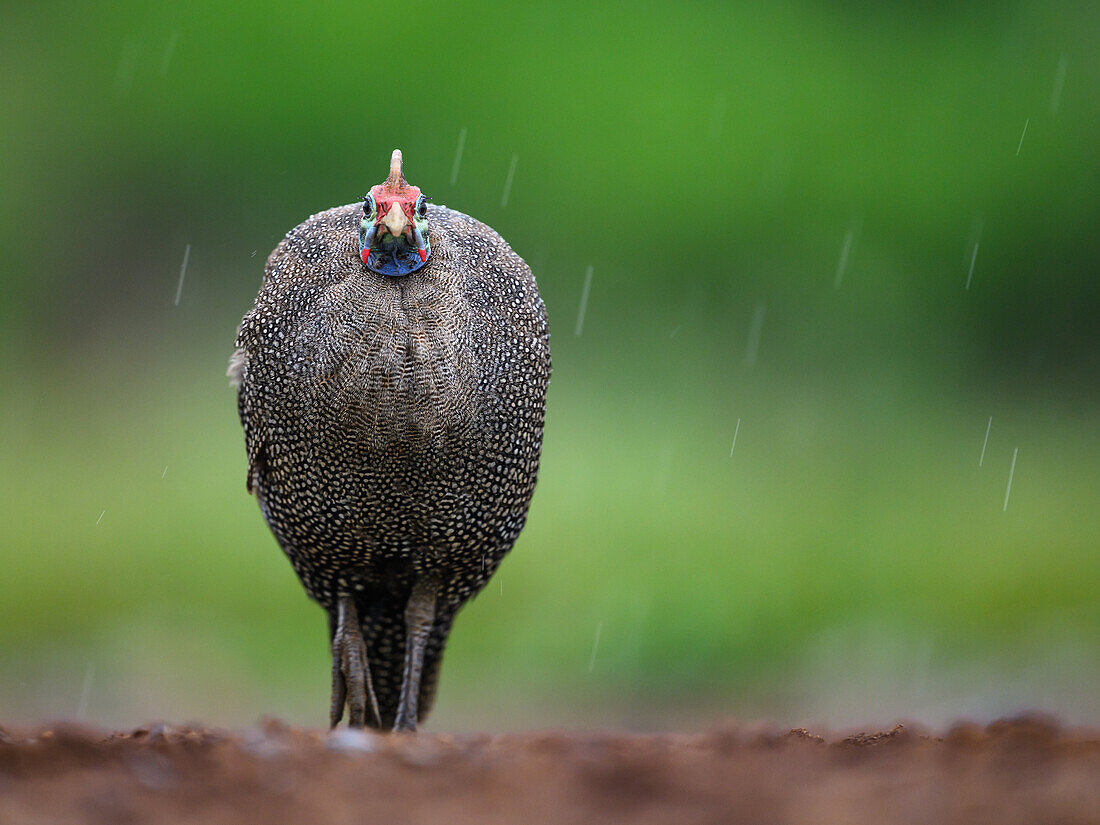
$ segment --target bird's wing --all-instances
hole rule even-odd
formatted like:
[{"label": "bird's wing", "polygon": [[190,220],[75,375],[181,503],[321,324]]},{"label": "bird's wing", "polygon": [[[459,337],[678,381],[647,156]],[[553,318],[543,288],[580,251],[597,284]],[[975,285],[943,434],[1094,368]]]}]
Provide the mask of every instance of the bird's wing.
[{"label": "bird's wing", "polygon": [[248,350],[243,346],[238,346],[231,357],[227,374],[230,379],[230,384],[237,389],[237,398],[238,414],[244,430],[248,464],[246,487],[249,493],[254,492],[260,473],[266,469],[266,452],[263,436],[262,417],[256,403],[256,388],[250,380]]},{"label": "bird's wing", "polygon": [[247,352],[244,347],[238,347],[230,357],[227,371],[227,375],[230,380],[230,386],[239,390],[243,383],[247,369]]}]

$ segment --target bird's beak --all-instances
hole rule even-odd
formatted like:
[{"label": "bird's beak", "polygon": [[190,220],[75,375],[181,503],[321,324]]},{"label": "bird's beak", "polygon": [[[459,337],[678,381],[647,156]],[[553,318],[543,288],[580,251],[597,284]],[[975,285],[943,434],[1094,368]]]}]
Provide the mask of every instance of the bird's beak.
[{"label": "bird's beak", "polygon": [[402,209],[398,203],[394,202],[391,206],[389,211],[383,219],[382,222],[394,237],[401,237],[404,233],[408,225],[408,221]]}]

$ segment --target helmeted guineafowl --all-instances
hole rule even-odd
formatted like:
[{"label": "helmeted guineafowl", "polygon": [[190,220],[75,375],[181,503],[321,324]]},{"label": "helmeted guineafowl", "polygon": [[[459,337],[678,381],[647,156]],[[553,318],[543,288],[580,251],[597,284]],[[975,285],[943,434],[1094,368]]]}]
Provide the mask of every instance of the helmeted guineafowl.
[{"label": "helmeted guineafowl", "polygon": [[247,488],[255,493],[265,519],[308,592],[329,614],[333,658],[331,724],[338,724],[347,704],[350,725],[413,731],[432,705],[442,652],[457,611],[486,584],[522,530],[538,472],[550,360],[546,312],[530,268],[493,229],[461,213],[432,204],[403,178],[401,152],[394,150],[389,177],[360,202],[317,213],[289,232],[269,256],[255,305],[242,319],[229,372],[236,388],[248,459]]}]

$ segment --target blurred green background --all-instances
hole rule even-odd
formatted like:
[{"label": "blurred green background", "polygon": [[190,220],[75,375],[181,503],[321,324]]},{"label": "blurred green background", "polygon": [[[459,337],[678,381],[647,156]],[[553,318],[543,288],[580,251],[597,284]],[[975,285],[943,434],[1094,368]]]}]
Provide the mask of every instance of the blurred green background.
[{"label": "blurred green background", "polygon": [[408,178],[432,197],[493,225],[533,267],[549,309],[554,360],[542,470],[528,526],[495,580],[460,616],[446,656],[434,730],[604,724],[646,729],[693,726],[717,716],[835,725],[979,717],[1038,707],[1081,722],[1100,719],[1100,122],[1100,7],[1086,3],[852,3],[415,3],[7,4],[0,29],[0,295],[0,524],[0,722],[62,716],[123,725],[159,718],[246,725],[265,712],[320,726],[327,710],[328,656],[322,611],[308,601],[246,492],[243,440],[224,372],[238,321],[254,299],[266,255],[284,233],[311,213],[354,200],[385,175],[390,149],[403,148]]}]

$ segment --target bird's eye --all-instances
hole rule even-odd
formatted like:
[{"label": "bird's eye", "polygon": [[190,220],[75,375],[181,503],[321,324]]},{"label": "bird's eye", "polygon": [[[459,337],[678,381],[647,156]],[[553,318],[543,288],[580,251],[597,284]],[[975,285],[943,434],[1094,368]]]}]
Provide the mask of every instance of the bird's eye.
[{"label": "bird's eye", "polygon": [[376,206],[375,201],[372,195],[367,195],[364,201],[363,208],[364,216],[373,217],[376,211]]},{"label": "bird's eye", "polygon": [[425,196],[421,195],[417,201],[415,209],[417,217],[423,219],[426,215],[427,199]]}]

